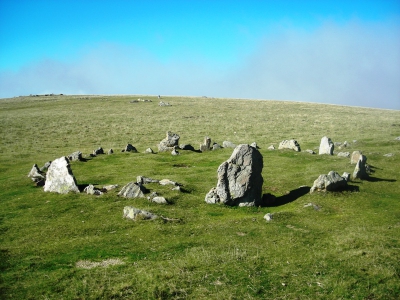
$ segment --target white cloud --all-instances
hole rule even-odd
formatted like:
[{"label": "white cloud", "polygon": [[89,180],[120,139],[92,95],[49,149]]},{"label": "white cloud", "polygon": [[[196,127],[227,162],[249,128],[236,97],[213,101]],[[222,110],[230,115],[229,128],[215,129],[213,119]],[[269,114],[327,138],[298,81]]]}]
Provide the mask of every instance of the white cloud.
[{"label": "white cloud", "polygon": [[198,56],[184,59],[177,57],[166,62],[160,60],[145,49],[114,44],[102,44],[86,50],[75,62],[63,62],[47,59],[21,69],[17,72],[0,72],[0,97],[6,97],[49,92],[71,94],[83,93],[92,94],[146,94],[215,96],[222,97],[292,100],[400,109],[400,31],[397,25],[392,27],[360,25],[355,22],[345,25],[326,24],[312,33],[290,29],[276,29],[274,36],[265,37],[252,54],[240,59],[240,65],[219,64]]}]

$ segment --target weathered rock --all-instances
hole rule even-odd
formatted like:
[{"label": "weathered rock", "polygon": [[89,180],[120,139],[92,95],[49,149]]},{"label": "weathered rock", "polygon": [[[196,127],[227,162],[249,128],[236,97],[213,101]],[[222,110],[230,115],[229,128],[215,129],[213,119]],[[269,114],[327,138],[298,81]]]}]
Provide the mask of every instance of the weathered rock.
[{"label": "weathered rock", "polygon": [[72,172],[68,159],[64,156],[53,161],[48,169],[46,176],[46,181],[44,187],[44,192],[57,192],[55,193],[65,194],[70,192],[74,192],[79,193],[79,189],[77,185],[76,180]]},{"label": "weathered rock", "polygon": [[366,169],[366,162],[367,158],[363,155],[362,154],[359,158],[359,160],[357,163],[353,173],[353,179],[357,179],[355,178],[362,179],[367,179],[369,176]]},{"label": "weathered rock", "polygon": [[271,145],[266,149],[271,150],[275,150],[275,146],[273,145]]},{"label": "weathered rock", "polygon": [[321,175],[315,180],[313,185],[310,190],[310,193],[313,193],[315,191],[335,191],[340,190],[346,188],[347,184],[347,183],[346,179],[340,176],[337,172],[331,171],[326,175],[326,174]]},{"label": "weathered rock", "polygon": [[316,154],[313,150],[309,149],[308,149],[303,152],[306,152],[310,154]]},{"label": "weathered rock", "polygon": [[93,150],[93,154],[97,156],[97,155],[101,154],[105,154],[103,148],[101,147],[97,148],[99,149]]},{"label": "weathered rock", "polygon": [[203,144],[200,144],[200,151],[203,152],[211,150],[211,138],[207,136],[204,139],[204,140]]},{"label": "weathered rock", "polygon": [[158,204],[168,204],[168,202],[165,198],[160,196],[158,196],[151,198],[150,201]]},{"label": "weathered rock", "polygon": [[170,106],[172,105],[167,102],[160,101],[159,104],[159,106]]},{"label": "weathered rock", "polygon": [[325,154],[329,155],[333,155],[334,148],[334,144],[329,137],[324,136],[321,140],[319,150],[319,155]]},{"label": "weathered rock", "polygon": [[398,137],[396,137],[395,140],[399,140],[400,142],[400,136]]},{"label": "weathered rock", "polygon": [[166,138],[165,138],[159,143],[158,148],[159,152],[169,152],[173,151],[175,146],[178,146],[180,137],[178,134],[168,131],[166,134]]},{"label": "weathered rock", "polygon": [[67,156],[70,162],[71,161],[78,161],[82,160],[82,152],[78,150]]},{"label": "weathered rock", "polygon": [[290,140],[285,140],[280,143],[278,147],[279,150],[284,149],[288,149],[293,150],[298,152],[302,150],[301,149],[300,146],[296,140],[292,139]]},{"label": "weathered rock", "polygon": [[30,177],[33,182],[38,182],[44,179],[45,179],[45,177],[41,172],[38,167],[37,164],[34,164],[31,170],[28,175],[29,179]]},{"label": "weathered rock", "polygon": [[159,180],[146,177],[142,176],[137,176],[137,183],[142,184],[155,183],[159,183]]},{"label": "weathered rock", "polygon": [[349,147],[351,145],[346,141],[344,142],[342,142],[344,143],[337,148],[342,149]]},{"label": "weathered rock", "polygon": [[224,148],[235,148],[236,146],[237,145],[229,141],[224,141],[222,145]]},{"label": "weathered rock", "polygon": [[127,198],[143,198],[145,197],[144,194],[146,191],[146,189],[142,185],[135,182],[130,182],[122,188],[118,195],[119,196]]},{"label": "weathered rock", "polygon": [[254,142],[249,145],[255,148],[258,149],[259,149],[259,148],[256,142]]},{"label": "weathered rock", "polygon": [[147,148],[145,151],[145,153],[149,153],[152,154],[155,152],[151,149],[153,148]]},{"label": "weathered rock", "polygon": [[88,193],[86,194],[95,195],[102,195],[103,193],[100,189],[96,188],[92,185],[91,184],[86,187],[85,186],[84,192]]},{"label": "weathered rock", "polygon": [[123,210],[123,218],[124,218],[136,221],[139,220],[152,220],[157,218],[157,215],[151,213],[147,211],[143,210],[130,206],[125,206]]},{"label": "weathered rock", "polygon": [[340,152],[336,155],[339,157],[344,157],[349,158],[350,157],[350,153],[348,152]]},{"label": "weathered rock", "polygon": [[113,149],[109,149],[108,154],[109,155],[113,154],[114,153]]},{"label": "weathered rock", "polygon": [[263,161],[263,157],[257,149],[246,144],[241,144],[235,148],[230,158],[219,166],[217,171],[218,177],[217,187],[209,192],[206,196],[205,201],[208,203],[216,203],[220,202],[227,205],[234,206],[257,206],[261,204],[261,196],[263,180],[262,175]]},{"label": "weathered rock", "polygon": [[273,214],[269,213],[265,214],[263,218],[268,222],[272,220],[273,218]]},{"label": "weathered rock", "polygon": [[341,177],[345,179],[347,183],[348,182],[350,181],[350,173],[346,172],[344,172]]},{"label": "weathered rock", "polygon": [[178,145],[176,148],[175,146],[171,152],[171,155],[175,155],[173,156],[179,155],[179,151],[178,153],[177,149]]},{"label": "weathered rock", "polygon": [[45,163],[43,167],[40,168],[40,171],[43,172],[47,171],[51,164],[51,161],[49,161]]},{"label": "weathered rock", "polygon": [[353,154],[352,152],[350,163],[353,164],[357,164],[360,159],[361,155],[362,157],[362,152],[357,150],[358,151],[353,151]]},{"label": "weathered rock", "polygon": [[217,143],[213,143],[212,150],[217,150],[222,148],[222,146]]},{"label": "weathered rock", "polygon": [[137,150],[132,144],[128,143],[124,149],[123,152],[131,152],[135,153],[139,152]]},{"label": "weathered rock", "polygon": [[383,155],[383,156],[387,157],[391,157],[395,155],[392,153],[388,153]]},{"label": "weathered rock", "polygon": [[178,183],[168,179],[163,179],[159,181],[159,184],[162,185],[173,185],[175,186],[182,185]]},{"label": "weathered rock", "polygon": [[107,192],[114,189],[118,188],[120,186],[117,184],[113,185],[109,185],[103,186],[102,190]]}]

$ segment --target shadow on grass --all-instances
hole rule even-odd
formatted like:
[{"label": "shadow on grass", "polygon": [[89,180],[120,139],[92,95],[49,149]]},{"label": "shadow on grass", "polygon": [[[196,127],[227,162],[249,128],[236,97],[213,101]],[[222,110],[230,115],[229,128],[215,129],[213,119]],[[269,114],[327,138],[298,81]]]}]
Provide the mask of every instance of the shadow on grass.
[{"label": "shadow on grass", "polygon": [[370,176],[366,177],[368,178],[362,179],[370,182],[379,182],[383,181],[388,182],[396,182],[396,180],[394,179],[387,179],[379,178]]},{"label": "shadow on grass", "polygon": [[309,193],[310,189],[311,188],[307,186],[303,186],[291,191],[287,194],[279,197],[276,197],[270,194],[264,194],[262,200],[263,205],[261,206],[270,207],[274,207],[284,205],[292,202],[303,196],[308,193]]}]

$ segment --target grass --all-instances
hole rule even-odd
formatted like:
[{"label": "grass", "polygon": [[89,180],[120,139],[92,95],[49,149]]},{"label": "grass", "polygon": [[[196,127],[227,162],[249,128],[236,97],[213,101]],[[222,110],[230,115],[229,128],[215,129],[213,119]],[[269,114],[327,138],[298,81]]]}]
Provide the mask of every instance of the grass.
[{"label": "grass", "polygon": [[[0,100],[0,264],[1,272],[0,295],[2,299],[313,299],[398,299],[400,295],[400,188],[399,184],[400,142],[394,139],[400,135],[400,111],[289,102],[175,97],[163,98],[173,106],[159,108],[156,97],[146,97],[154,102],[130,103],[134,96],[48,96],[44,97],[21,97]],[[217,183],[216,172],[219,165],[231,156],[232,148],[208,152],[180,151],[181,155],[173,156],[168,153],[144,154],[144,150],[150,146],[154,151],[168,129],[181,135],[180,143],[192,144],[197,150],[206,135],[220,144],[226,139],[237,144],[257,142],[264,159],[263,193],[271,193],[277,197],[277,203],[268,207],[237,208],[206,204],[203,197]],[[170,200],[172,205],[157,205],[142,199],[124,199],[117,196],[118,189],[98,197],[84,194],[54,195],[34,186],[26,176],[35,162],[41,167],[45,162],[79,150],[87,155],[100,146],[106,150],[113,148],[116,154],[99,156],[84,162],[72,162],[71,167],[79,184],[117,184],[121,187],[141,175],[158,179],[167,178],[183,184],[183,192],[178,192],[156,184],[148,184],[147,188]],[[311,186],[319,174],[326,174],[331,170],[352,173],[354,167],[347,158],[267,149],[273,143],[276,148],[281,140],[295,138],[303,150],[318,148],[321,137],[327,135],[335,142],[349,141],[350,147],[341,151],[362,150],[374,171],[370,180],[356,180],[350,183],[351,189],[345,192],[308,194],[300,186]],[[128,204],[166,217],[182,219],[181,223],[165,223],[161,220],[132,222],[122,219],[122,209]],[[127,143],[132,143],[140,153],[120,153]],[[274,219],[268,223],[262,217],[267,213],[274,213]],[[303,206],[308,203],[319,205],[319,210]],[[79,268],[82,261],[97,267]],[[393,157],[383,157],[387,153],[394,153]]]}]

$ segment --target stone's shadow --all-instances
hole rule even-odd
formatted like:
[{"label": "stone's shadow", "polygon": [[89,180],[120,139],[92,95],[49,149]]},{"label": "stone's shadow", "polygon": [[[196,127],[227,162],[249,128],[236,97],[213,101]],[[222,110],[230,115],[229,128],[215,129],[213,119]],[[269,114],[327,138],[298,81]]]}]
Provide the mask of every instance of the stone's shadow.
[{"label": "stone's shadow", "polygon": [[374,177],[368,176],[368,178],[363,179],[363,180],[371,182],[379,182],[383,181],[388,182],[395,182],[398,180],[392,179],[385,179]]},{"label": "stone's shadow", "polygon": [[360,191],[358,190],[360,190],[358,186],[350,185],[348,183],[347,187],[346,187],[340,191],[358,192]]},{"label": "stone's shadow", "polygon": [[310,192],[310,187],[306,186],[303,186],[289,192],[289,194],[278,197],[273,196],[275,195],[268,194],[264,194],[262,198],[262,205],[260,206],[267,207],[274,207],[284,205],[292,202]]}]

